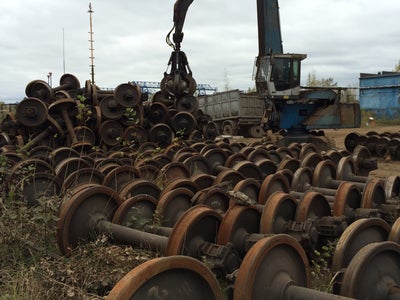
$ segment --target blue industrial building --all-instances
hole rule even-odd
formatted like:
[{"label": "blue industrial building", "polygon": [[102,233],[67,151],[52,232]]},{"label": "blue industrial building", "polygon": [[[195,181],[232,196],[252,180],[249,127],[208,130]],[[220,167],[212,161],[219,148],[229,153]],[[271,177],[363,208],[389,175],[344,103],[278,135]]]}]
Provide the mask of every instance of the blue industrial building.
[{"label": "blue industrial building", "polygon": [[400,72],[390,72],[384,71],[377,74],[360,73],[359,84],[360,92],[359,97],[361,110],[362,108],[370,112],[372,116],[384,118],[400,118]]}]

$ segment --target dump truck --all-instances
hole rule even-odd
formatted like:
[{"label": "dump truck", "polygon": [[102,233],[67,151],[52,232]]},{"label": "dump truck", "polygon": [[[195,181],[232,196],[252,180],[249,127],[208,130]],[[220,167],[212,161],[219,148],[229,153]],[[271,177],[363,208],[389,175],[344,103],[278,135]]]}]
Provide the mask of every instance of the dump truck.
[{"label": "dump truck", "polygon": [[241,135],[245,137],[249,137],[258,138],[263,136],[264,130],[261,126],[261,122],[265,109],[265,105],[263,99],[256,93],[244,93],[237,89],[201,96],[198,97],[199,109],[205,114],[209,115],[216,124],[220,132],[224,135]]}]

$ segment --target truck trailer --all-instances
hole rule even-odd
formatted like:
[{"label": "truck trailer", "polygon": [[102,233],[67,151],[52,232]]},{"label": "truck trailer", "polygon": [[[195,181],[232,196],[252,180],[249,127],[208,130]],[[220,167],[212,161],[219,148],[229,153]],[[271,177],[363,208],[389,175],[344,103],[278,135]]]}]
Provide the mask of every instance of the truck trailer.
[{"label": "truck trailer", "polygon": [[219,92],[210,95],[198,96],[199,109],[204,113],[210,116],[217,125],[219,132],[225,135],[242,135],[245,137],[251,137],[258,138],[263,136],[264,130],[261,126],[261,122],[265,109],[265,105],[263,99],[256,93],[245,93],[236,89],[227,91]]}]

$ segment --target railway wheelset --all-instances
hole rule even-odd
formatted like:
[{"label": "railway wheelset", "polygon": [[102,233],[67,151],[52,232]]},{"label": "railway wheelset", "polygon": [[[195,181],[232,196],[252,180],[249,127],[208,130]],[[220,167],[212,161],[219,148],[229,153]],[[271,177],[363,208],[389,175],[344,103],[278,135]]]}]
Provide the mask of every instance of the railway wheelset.
[{"label": "railway wheelset", "polygon": [[0,124],[0,146],[6,151],[18,149],[21,153],[29,153],[35,146],[42,145],[55,147],[66,146],[76,149],[87,151],[93,148],[111,149],[115,150],[127,146],[138,148],[143,143],[152,142],[164,147],[172,143],[175,138],[195,140],[214,139],[219,133],[211,118],[199,109],[197,98],[193,95],[195,91],[195,86],[179,96],[174,96],[166,92],[157,92],[150,100],[147,93],[142,93],[140,86],[131,82],[120,84],[113,89],[102,90],[96,85],[87,80],[82,88],[79,81],[73,74],[65,74],[60,79],[59,87],[51,87],[45,82],[41,80],[34,80],[28,83],[25,90],[26,97],[19,102],[14,113],[9,112]]},{"label": "railway wheelset", "polygon": [[[103,135],[99,138],[73,123],[75,105],[61,89],[75,81],[68,77],[55,89],[49,89],[42,83],[29,84],[27,90],[43,100],[28,100],[19,107],[16,120],[9,114],[1,125],[11,131],[2,135],[2,152],[10,172],[5,179],[6,186],[16,185],[28,205],[35,205],[39,197],[57,196],[61,199],[57,235],[57,243],[62,254],[68,255],[72,249],[100,234],[106,235],[112,243],[147,248],[160,253],[163,257],[151,260],[132,270],[117,283],[107,298],[115,299],[222,299],[221,280],[228,288],[228,297],[234,299],[265,299],[267,294],[273,299],[333,299],[346,297],[360,299],[398,299],[400,280],[400,177],[392,176],[382,179],[366,176],[376,166],[367,147],[359,145],[350,152],[332,150],[320,153],[313,144],[292,144],[285,148],[259,142],[250,144],[191,138],[171,141],[164,125],[165,103],[154,104],[152,118],[153,126],[160,124],[162,134],[152,141],[144,137],[146,130],[131,132],[137,144],[128,146],[120,144],[121,130],[110,118],[103,121],[105,108],[94,104],[87,122]],[[332,281],[334,294],[322,293],[311,288],[310,263],[316,251],[330,241],[338,241],[330,265],[336,274]],[[113,91],[114,100],[108,99],[102,104],[114,113],[118,96],[124,99],[126,107],[137,108],[138,90],[125,85],[117,92]],[[86,84],[84,91],[95,104],[111,94]],[[23,160],[11,142],[17,143],[28,157]],[[66,144],[59,146],[57,139],[62,137]],[[102,147],[94,147],[100,139]],[[39,119],[44,112],[48,118]]]},{"label": "railway wheelset", "polygon": [[348,134],[345,138],[345,146],[347,150],[352,151],[357,145],[361,145],[366,147],[373,156],[385,158],[389,156],[393,160],[400,160],[400,132],[385,132],[379,133],[375,131],[370,131],[365,134],[361,134],[354,132]]},{"label": "railway wheelset", "polygon": [[[83,155],[70,147],[58,148],[50,152],[48,161],[39,155],[12,163],[10,181],[18,177],[22,169],[32,165],[37,172],[32,178],[32,184],[24,185],[23,194],[29,195],[28,204],[33,205],[37,197],[54,194],[62,197],[57,235],[60,252],[67,254],[76,246],[98,234],[106,234],[113,243],[147,248],[162,253],[163,257],[148,262],[133,270],[118,282],[109,295],[110,299],[173,297],[183,298],[195,295],[201,299],[221,299],[220,281],[228,278],[229,292],[233,299],[255,299],[270,295],[275,299],[290,297],[301,299],[312,297],[335,298],[333,294],[321,293],[310,288],[310,262],[314,252],[328,241],[339,240],[331,264],[337,274],[334,283],[336,293],[347,297],[360,298],[359,290],[371,295],[383,285],[385,295],[396,295],[398,282],[399,248],[399,177],[391,176],[385,180],[358,175],[357,158],[345,153],[319,153],[308,150],[301,151],[301,145],[280,149],[271,145],[198,142],[172,145],[152,157],[139,158],[133,149],[130,155],[112,152],[99,156]],[[372,268],[385,265],[384,284],[378,278],[364,278],[360,281],[369,283],[365,286],[359,286],[360,276],[383,272]],[[343,180],[344,175],[358,181]],[[154,220],[157,214],[162,218]]]}]

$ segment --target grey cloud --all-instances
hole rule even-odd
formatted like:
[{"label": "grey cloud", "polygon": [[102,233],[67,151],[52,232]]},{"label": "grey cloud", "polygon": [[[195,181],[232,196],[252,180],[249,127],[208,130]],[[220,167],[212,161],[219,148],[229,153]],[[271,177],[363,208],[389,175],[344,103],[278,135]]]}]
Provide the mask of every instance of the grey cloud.
[{"label": "grey cloud", "polygon": [[[399,59],[400,30],[397,24],[400,0],[387,0],[379,2],[368,0],[280,0],[280,9],[284,52],[306,53],[309,57],[303,62],[302,79],[304,84],[309,72],[315,70],[317,77],[326,78],[331,77],[341,85],[347,86],[357,84],[359,72],[375,72],[392,69]],[[89,57],[89,26],[88,1],[76,0],[63,1],[57,0],[17,0],[0,2],[0,75],[0,99],[23,98],[26,84],[32,80],[39,79],[46,80],[47,72],[53,72],[53,84],[56,85],[63,72],[63,28],[66,71],[77,76],[82,83],[90,78]],[[165,37],[172,26],[173,7],[175,0],[153,0],[149,1],[131,0],[92,0],[93,13],[96,83],[103,87],[113,88],[118,84],[132,80],[160,81],[165,71],[171,50],[165,42]],[[237,1],[225,0],[195,0],[189,8],[184,29],[185,36],[181,48],[187,55],[197,83],[210,83],[223,90],[226,72],[231,88],[246,89],[254,85],[251,77],[254,59],[258,51],[256,9],[256,0]]]}]

